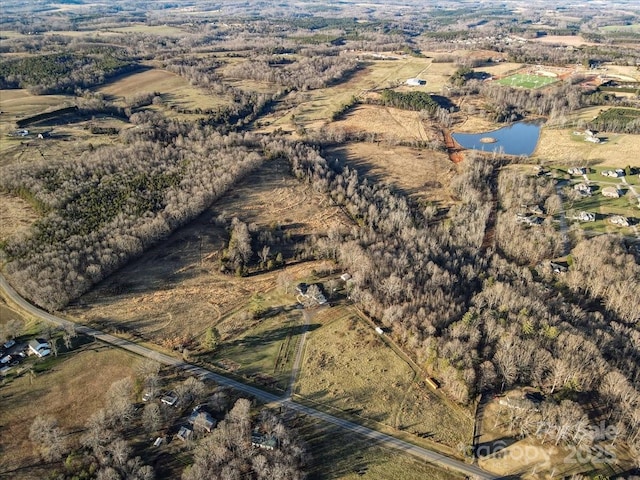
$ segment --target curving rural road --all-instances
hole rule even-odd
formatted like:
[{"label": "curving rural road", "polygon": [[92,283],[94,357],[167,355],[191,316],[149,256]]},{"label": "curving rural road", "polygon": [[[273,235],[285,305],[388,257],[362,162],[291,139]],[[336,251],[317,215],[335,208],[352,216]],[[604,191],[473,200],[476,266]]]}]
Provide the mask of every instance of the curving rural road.
[{"label": "curving rural road", "polygon": [[347,430],[364,436],[378,444],[387,446],[404,452],[423,460],[449,469],[454,470],[478,479],[492,479],[499,478],[473,465],[467,464],[434,451],[417,446],[391,436],[291,401],[288,396],[282,397],[236,381],[210,371],[201,367],[187,363],[178,359],[89,327],[71,322],[48,313],[32,305],[22,298],[8,283],[2,274],[0,274],[0,287],[13,302],[32,315],[36,317],[60,326],[69,325],[74,325],[78,333],[91,336],[107,344],[113,345],[136,354],[185,371],[204,379],[209,379],[221,385],[229,387],[255,397],[267,403],[271,403],[285,407],[289,410],[308,415],[322,421],[336,425]]}]

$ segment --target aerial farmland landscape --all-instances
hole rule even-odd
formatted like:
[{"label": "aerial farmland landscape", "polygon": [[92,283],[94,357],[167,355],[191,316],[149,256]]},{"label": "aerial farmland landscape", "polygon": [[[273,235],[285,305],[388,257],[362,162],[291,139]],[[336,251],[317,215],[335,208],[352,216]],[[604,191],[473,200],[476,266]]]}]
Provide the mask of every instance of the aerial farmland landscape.
[{"label": "aerial farmland landscape", "polygon": [[640,6],[633,0],[534,1],[239,1],[5,0],[0,9],[0,479],[49,480],[255,479],[259,480],[640,479]]}]

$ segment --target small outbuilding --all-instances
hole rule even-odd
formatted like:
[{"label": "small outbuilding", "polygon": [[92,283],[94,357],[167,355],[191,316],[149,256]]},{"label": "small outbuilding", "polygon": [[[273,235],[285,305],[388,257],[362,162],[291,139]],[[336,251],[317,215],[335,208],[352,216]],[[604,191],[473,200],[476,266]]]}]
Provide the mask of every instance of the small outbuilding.
[{"label": "small outbuilding", "polygon": [[421,86],[426,85],[426,81],[421,79],[415,78],[410,78],[405,81],[406,85],[411,86]]}]

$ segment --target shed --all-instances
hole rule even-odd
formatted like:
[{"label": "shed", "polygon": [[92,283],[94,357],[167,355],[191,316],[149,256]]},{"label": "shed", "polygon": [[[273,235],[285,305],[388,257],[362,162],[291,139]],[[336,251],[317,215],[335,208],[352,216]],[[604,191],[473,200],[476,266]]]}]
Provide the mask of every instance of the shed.
[{"label": "shed", "polygon": [[376,334],[377,333],[381,335],[385,334],[384,333],[383,329],[379,327],[375,327]]},{"label": "shed", "polygon": [[439,387],[439,385],[437,381],[430,377],[426,377],[425,381],[430,387],[434,389],[438,389]]},{"label": "shed", "polygon": [[182,426],[176,436],[181,440],[186,442],[190,439],[193,434],[193,430],[190,428],[186,426]]},{"label": "shed", "polygon": [[413,86],[421,86],[426,84],[426,81],[421,79],[415,78],[410,78],[405,81],[406,85]]}]

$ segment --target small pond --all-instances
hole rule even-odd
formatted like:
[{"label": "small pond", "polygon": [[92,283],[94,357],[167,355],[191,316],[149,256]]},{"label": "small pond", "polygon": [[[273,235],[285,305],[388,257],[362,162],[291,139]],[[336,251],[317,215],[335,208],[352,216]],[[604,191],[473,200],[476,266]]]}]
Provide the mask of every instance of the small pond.
[{"label": "small pond", "polygon": [[541,122],[526,122],[517,122],[497,130],[475,134],[455,133],[452,136],[463,148],[488,152],[499,152],[510,155],[523,155],[528,156],[532,154],[536,147],[540,134],[541,126]]}]

